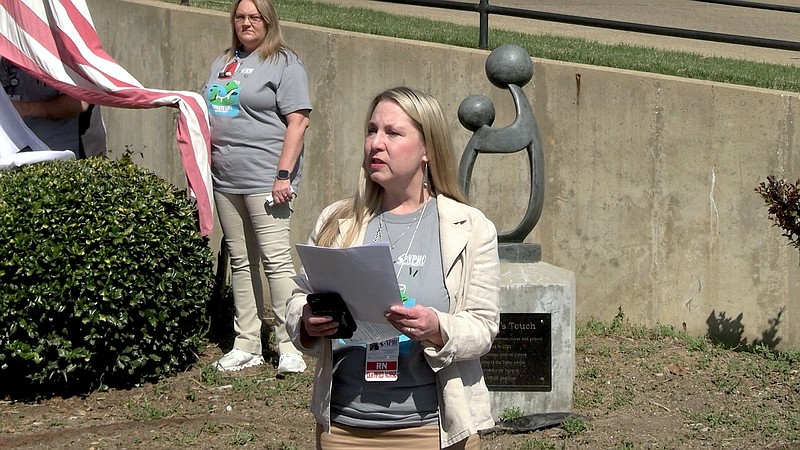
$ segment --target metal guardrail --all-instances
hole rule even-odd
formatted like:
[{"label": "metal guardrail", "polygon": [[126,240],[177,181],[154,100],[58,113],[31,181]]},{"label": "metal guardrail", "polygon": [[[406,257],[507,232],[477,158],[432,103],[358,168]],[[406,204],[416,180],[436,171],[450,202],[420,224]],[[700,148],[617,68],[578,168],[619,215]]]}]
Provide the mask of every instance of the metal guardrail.
[{"label": "metal guardrail", "polygon": [[768,4],[756,2],[737,0],[694,0],[692,1],[732,6],[737,6],[758,9],[762,9],[776,11],[787,12],[800,13],[800,7],[786,5]]},{"label": "metal guardrail", "polygon": [[[476,12],[480,13],[479,26],[479,48],[488,49],[488,20],[489,14],[493,14],[578,25],[675,37],[786,50],[800,51],[800,42],[755,37],[660,26],[570,15],[490,5],[488,0],[480,0],[478,4],[474,4],[443,0],[374,0],[382,2]],[[705,1],[751,7],[755,4],[762,8],[769,6],[779,7],[782,5],[769,5],[751,2],[728,0],[705,0]],[[781,11],[800,12],[800,8],[785,7],[791,9],[780,9]]]}]

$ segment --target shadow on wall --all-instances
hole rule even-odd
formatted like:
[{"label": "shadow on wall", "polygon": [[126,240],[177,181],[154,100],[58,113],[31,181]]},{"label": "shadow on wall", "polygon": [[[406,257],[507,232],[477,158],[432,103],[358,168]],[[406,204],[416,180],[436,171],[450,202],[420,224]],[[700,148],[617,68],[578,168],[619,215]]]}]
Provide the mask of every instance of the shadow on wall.
[{"label": "shadow on wall", "polygon": [[[743,314],[741,313],[735,318],[728,318],[725,311],[717,313],[714,309],[706,320],[708,327],[707,337],[716,344],[731,348],[748,345],[747,340],[743,337],[745,328],[742,322]],[[753,340],[750,345],[762,345],[774,350],[781,341],[781,338],[777,336],[779,327],[785,308],[782,308],[776,317],[769,320],[769,328],[761,332],[761,338]]]}]

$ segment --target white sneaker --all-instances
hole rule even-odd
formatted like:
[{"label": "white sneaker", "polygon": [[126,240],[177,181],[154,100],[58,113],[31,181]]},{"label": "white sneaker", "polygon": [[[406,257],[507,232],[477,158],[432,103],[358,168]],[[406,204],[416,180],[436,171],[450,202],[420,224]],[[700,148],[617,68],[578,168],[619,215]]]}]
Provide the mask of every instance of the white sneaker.
[{"label": "white sneaker", "polygon": [[304,372],[307,366],[303,358],[300,354],[292,353],[288,353],[280,356],[277,371],[278,374],[293,373],[300,373]]},{"label": "white sneaker", "polygon": [[264,359],[262,355],[247,352],[234,348],[218,360],[214,365],[219,371],[239,371],[243,369],[260,365],[264,363]]}]

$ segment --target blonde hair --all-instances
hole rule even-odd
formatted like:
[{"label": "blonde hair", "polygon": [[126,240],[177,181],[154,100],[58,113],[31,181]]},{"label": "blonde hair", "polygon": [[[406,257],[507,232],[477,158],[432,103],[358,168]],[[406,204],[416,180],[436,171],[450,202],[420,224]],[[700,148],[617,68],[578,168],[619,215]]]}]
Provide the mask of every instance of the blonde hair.
[{"label": "blonde hair", "polygon": [[[258,47],[259,59],[263,61],[281,55],[285,56],[285,51],[289,51],[295,53],[288,45],[283,37],[277,13],[274,6],[270,0],[251,0],[254,4],[262,17],[266,28],[266,34],[264,39]],[[232,43],[227,52],[227,59],[232,59],[236,51],[242,44],[236,33],[235,15],[239,5],[245,0],[234,0],[231,7],[230,14],[230,21],[232,33]]]},{"label": "blonde hair", "polygon": [[[457,180],[457,165],[451,138],[440,104],[435,98],[428,94],[408,87],[396,87],[378,94],[370,104],[365,122],[365,136],[374,110],[381,101],[393,101],[409,116],[413,123],[422,134],[428,160],[428,185],[431,195],[442,195],[463,203],[467,203]],[[366,221],[374,216],[379,210],[384,188],[372,181],[363,161],[360,171],[358,187],[356,193],[333,212],[320,229],[317,238],[317,246],[331,246],[335,241],[339,219],[353,218],[356,224],[343,239],[343,246],[352,245]]]}]

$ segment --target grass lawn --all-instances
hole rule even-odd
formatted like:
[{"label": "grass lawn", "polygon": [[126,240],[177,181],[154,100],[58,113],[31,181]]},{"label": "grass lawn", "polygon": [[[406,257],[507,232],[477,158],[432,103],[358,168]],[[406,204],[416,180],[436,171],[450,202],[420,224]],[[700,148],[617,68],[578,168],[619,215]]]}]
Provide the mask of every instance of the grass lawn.
[{"label": "grass lawn", "polygon": [[[611,45],[576,38],[547,35],[536,35],[497,29],[491,30],[490,49],[509,43],[520,45],[530,54],[540,58],[661,74],[794,92],[800,92],[800,67],[705,56],[698,54],[663,50],[619,44]],[[366,8],[339,6],[307,0],[273,0],[281,20],[356,32],[445,44],[469,48],[478,48],[478,27],[461,25],[422,18],[395,15]],[[191,6],[228,11],[230,2],[218,0],[191,0]],[[181,0],[161,0],[179,4]]]}]

